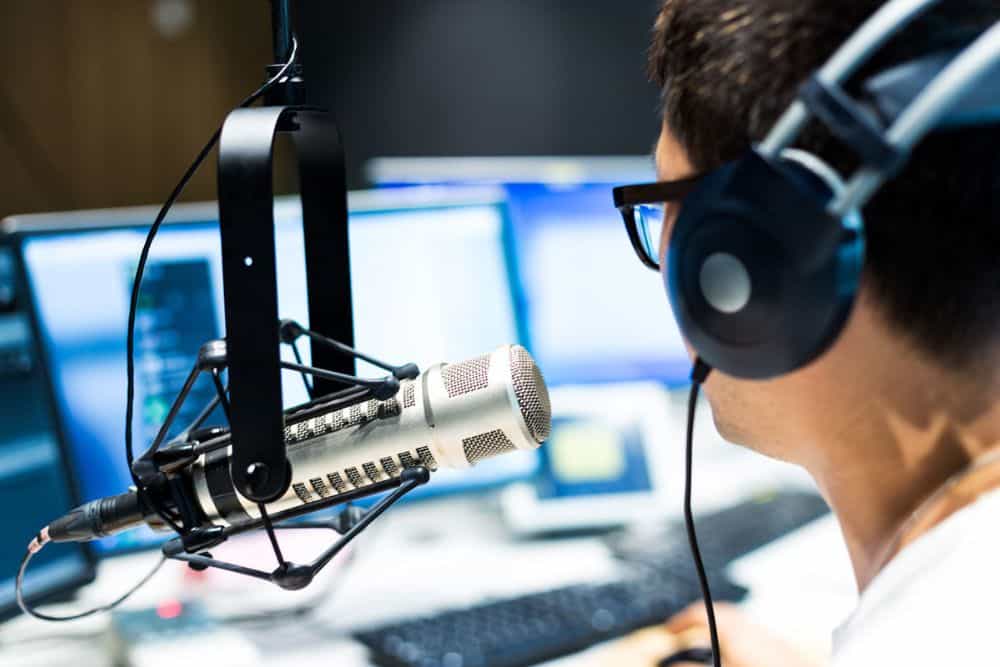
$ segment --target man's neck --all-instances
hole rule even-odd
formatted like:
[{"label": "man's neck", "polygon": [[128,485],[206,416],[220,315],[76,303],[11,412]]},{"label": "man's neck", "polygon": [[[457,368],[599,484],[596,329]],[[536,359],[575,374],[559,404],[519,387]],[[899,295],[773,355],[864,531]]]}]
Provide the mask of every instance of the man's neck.
[{"label": "man's neck", "polygon": [[[949,448],[942,448],[916,466],[907,468],[900,459],[871,452],[873,464],[864,469],[854,468],[848,465],[838,465],[818,471],[814,467],[810,471],[836,515],[850,556],[859,591],[864,591],[886,563],[899,539],[899,533],[913,513],[953,476],[969,465],[969,460]],[[859,448],[867,448],[872,440],[857,442]]]},{"label": "man's neck", "polygon": [[881,346],[868,335],[850,357],[858,363],[841,365],[828,373],[826,392],[830,404],[798,425],[801,433],[809,433],[808,460],[799,461],[813,476],[838,518],[852,561],[859,590],[864,590],[885,564],[904,525],[914,512],[951,478],[968,467],[972,461],[1000,443],[1000,401],[984,390],[971,390],[968,380],[904,350]]},{"label": "man's neck", "polygon": [[883,512],[881,526],[870,514],[866,522],[864,513],[851,509],[859,494],[825,491],[837,514],[853,565],[859,590],[863,592],[884,567],[900,552],[924,534],[974,502],[985,493],[1000,489],[1000,447],[991,452],[977,457],[921,497],[913,501],[914,507],[892,518]]}]

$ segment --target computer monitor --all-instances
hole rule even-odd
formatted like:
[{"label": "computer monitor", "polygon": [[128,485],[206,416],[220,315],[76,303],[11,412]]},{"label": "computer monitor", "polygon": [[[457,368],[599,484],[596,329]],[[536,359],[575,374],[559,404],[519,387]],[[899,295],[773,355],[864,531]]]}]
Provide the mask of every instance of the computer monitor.
[{"label": "computer monitor", "polygon": [[[20,310],[20,297],[10,248],[0,247],[0,505],[4,514],[2,538],[0,542],[0,622],[18,613],[15,594],[15,576],[29,541],[42,527],[78,502],[56,431],[50,397],[41,376],[27,315]],[[50,544],[33,558],[24,581],[26,599],[34,603],[70,592],[94,578],[93,556],[83,544]]]},{"label": "computer monitor", "polygon": [[656,180],[652,160],[647,156],[602,157],[452,158],[382,158],[371,161],[368,174],[375,184],[385,187],[433,183],[498,184],[506,190],[512,216],[516,250],[524,292],[525,320],[529,328],[530,348],[551,385],[654,380],[669,386],[685,385],[691,367],[661,280],[637,261],[612,202],[611,188],[615,185]]},{"label": "computer monitor", "polygon": [[[521,339],[507,239],[511,233],[502,194],[490,188],[473,191],[440,188],[351,193],[349,232],[356,345],[365,352],[394,363],[415,362],[422,368],[440,361],[459,361]],[[60,413],[85,498],[119,493],[131,483],[125,464],[122,438],[125,404],[125,334],[128,298],[139,250],[155,208],[140,208],[27,216],[9,221],[31,290],[32,303]],[[136,417],[133,425],[137,452],[152,440],[204,341],[223,336],[224,323],[217,207],[210,204],[177,206],[156,240],[144,279],[136,323]],[[294,198],[277,201],[275,209],[280,315],[308,323],[300,203]],[[500,457],[469,471],[439,471],[423,492],[430,493],[482,487],[532,474],[536,459],[532,453]],[[104,554],[157,544],[159,537],[140,529],[101,541]],[[213,395],[212,383],[203,378],[177,422],[179,431]],[[301,377],[287,371],[282,381],[286,407],[308,399]],[[384,375],[384,371],[359,363],[359,375]],[[301,348],[308,364],[308,345]]]},{"label": "computer monitor", "polygon": [[501,499],[506,524],[519,535],[606,528],[662,517],[672,494],[677,495],[677,467],[672,465],[670,453],[676,439],[671,437],[670,404],[667,391],[657,382],[628,383],[618,382],[610,384],[562,385],[551,390],[553,420],[551,436],[540,451],[539,473],[530,484],[518,484],[506,489]]}]

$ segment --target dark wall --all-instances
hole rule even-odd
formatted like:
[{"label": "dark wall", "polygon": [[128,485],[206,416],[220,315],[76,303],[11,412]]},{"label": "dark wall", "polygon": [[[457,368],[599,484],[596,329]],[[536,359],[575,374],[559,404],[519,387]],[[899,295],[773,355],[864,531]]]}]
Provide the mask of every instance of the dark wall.
[{"label": "dark wall", "polygon": [[363,162],[374,156],[460,155],[641,154],[649,152],[658,129],[656,113],[657,92],[645,77],[645,56],[656,0],[369,0],[354,2],[301,1],[295,8],[311,101],[334,110],[344,131],[352,187],[363,185]]},{"label": "dark wall", "polygon": [[[44,2],[0,2],[0,62],[8,64],[0,81],[0,217],[15,213],[161,203],[212,132],[231,107],[260,84],[264,66],[271,58],[268,4],[263,0],[190,0],[188,20],[171,31],[164,30],[154,18],[154,0],[48,0]],[[216,193],[214,158],[194,178],[184,193],[187,199],[215,199]]]}]

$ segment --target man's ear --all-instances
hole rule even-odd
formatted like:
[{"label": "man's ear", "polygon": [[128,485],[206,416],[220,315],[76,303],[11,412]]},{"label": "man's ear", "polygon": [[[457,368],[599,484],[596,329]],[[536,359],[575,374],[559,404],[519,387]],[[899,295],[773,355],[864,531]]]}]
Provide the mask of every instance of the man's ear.
[{"label": "man's ear", "polygon": [[[682,145],[670,128],[666,120],[661,123],[661,131],[656,144],[654,157],[656,168],[657,180],[663,181],[678,180],[692,176],[697,173],[691,162],[687,151]],[[666,202],[664,209],[664,228],[658,251],[658,258],[662,271],[666,266],[665,256],[673,229],[682,206],[681,202]]]},{"label": "man's ear", "polygon": [[655,149],[654,158],[656,167],[657,179],[663,181],[683,179],[695,175],[697,171],[691,161],[687,151],[674,134],[664,119]]}]

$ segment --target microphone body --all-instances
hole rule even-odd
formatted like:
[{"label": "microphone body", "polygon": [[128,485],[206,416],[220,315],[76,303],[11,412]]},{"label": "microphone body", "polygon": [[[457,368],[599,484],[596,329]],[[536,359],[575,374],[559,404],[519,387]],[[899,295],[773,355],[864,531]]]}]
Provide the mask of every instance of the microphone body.
[{"label": "microphone body", "polygon": [[[398,476],[402,468],[421,465],[433,471],[440,467],[465,468],[487,458],[509,452],[537,448],[549,435],[551,416],[547,393],[538,368],[524,347],[506,345],[487,355],[455,364],[439,364],[424,371],[415,380],[402,382],[397,395],[385,401],[373,400],[287,424],[285,431],[287,457],[292,469],[292,483],[285,495],[265,506],[270,515]],[[233,525],[261,518],[258,506],[237,493],[230,474],[231,445],[205,455],[195,463],[190,474],[198,502],[209,521]]]},{"label": "microphone body", "polygon": [[[547,389],[537,365],[523,347],[506,345],[489,354],[455,364],[439,364],[424,371],[416,379],[403,381],[396,395],[387,400],[371,399],[348,407],[324,412],[321,407],[309,411],[312,416],[296,416],[294,411],[286,418],[285,441],[293,480],[285,495],[265,505],[269,515],[312,504],[398,476],[404,468],[420,465],[429,469],[470,467],[480,461],[509,452],[535,449],[548,438],[551,427],[551,410]],[[205,524],[236,526],[261,519],[258,506],[237,493],[230,471],[232,449],[228,432],[202,443],[209,451],[179,473],[190,483],[194,504]],[[80,541],[104,536],[146,522],[162,528],[157,516],[144,513],[135,492],[89,502],[49,525],[49,537],[54,541]]]}]

